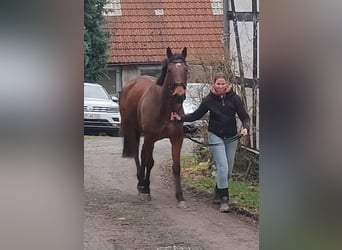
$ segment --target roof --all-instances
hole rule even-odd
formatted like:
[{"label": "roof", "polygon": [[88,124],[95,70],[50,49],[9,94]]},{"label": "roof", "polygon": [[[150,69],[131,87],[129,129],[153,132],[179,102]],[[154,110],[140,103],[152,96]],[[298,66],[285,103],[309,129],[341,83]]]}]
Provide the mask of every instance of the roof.
[{"label": "roof", "polygon": [[223,59],[223,15],[214,15],[210,0],[152,0],[147,2],[146,0],[122,0],[114,2],[121,2],[121,10],[117,16],[107,16],[107,21],[105,28],[111,32],[110,42],[109,63],[118,64],[143,63],[154,63],[162,61],[166,56],[166,48],[171,47],[173,52],[180,52],[183,47],[188,47],[188,53],[187,61],[197,61],[204,58],[218,60]]}]

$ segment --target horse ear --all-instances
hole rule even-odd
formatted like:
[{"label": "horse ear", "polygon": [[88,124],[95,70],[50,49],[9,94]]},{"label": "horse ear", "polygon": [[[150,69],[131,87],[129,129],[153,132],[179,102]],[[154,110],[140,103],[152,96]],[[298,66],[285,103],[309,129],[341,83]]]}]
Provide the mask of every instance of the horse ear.
[{"label": "horse ear", "polygon": [[171,57],[173,54],[170,47],[167,47],[167,57],[170,58],[171,58]]},{"label": "horse ear", "polygon": [[181,53],[182,53],[183,57],[186,58],[187,54],[187,47],[184,47]]}]

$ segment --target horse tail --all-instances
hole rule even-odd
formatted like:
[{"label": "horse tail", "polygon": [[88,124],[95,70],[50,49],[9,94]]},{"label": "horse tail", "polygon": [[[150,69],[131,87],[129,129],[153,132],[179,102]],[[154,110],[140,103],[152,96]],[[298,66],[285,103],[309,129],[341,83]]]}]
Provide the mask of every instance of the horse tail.
[{"label": "horse tail", "polygon": [[133,129],[129,129],[125,128],[127,129],[123,129],[123,146],[122,157],[125,158],[134,158],[138,153],[140,141],[140,134],[137,130]]},{"label": "horse tail", "polygon": [[134,157],[130,154],[129,143],[128,139],[127,137],[123,137],[123,146],[122,157],[125,158],[130,158]]},{"label": "horse tail", "polygon": [[123,140],[123,146],[122,157],[127,158],[134,158],[138,156],[139,150],[140,136],[140,132],[137,127],[138,125],[138,121],[134,114],[136,113],[137,103],[140,97],[141,91],[136,93],[136,90],[132,88],[137,85],[137,80],[133,79],[125,85],[123,89],[120,91],[119,98],[119,105],[121,117],[121,125]]}]

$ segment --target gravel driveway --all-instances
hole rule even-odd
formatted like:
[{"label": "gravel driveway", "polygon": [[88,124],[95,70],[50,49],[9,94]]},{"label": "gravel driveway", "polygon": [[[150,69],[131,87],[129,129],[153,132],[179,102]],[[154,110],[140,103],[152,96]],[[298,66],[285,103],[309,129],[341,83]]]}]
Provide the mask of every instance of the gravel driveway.
[{"label": "gravel driveway", "polygon": [[[236,214],[222,214],[213,206],[209,200],[201,198],[185,191],[184,196],[187,201],[188,209],[177,209],[173,183],[169,181],[168,174],[164,172],[171,158],[170,142],[166,139],[160,141],[155,144],[154,156],[155,164],[151,174],[151,191],[152,201],[144,202],[139,200],[136,187],[136,168],[133,159],[125,159],[121,157],[122,145],[122,137],[97,137],[84,140],[84,188],[85,192],[84,205],[84,249],[88,250],[127,249],[188,249],[223,250],[227,249],[238,250],[250,250],[259,249],[258,226],[245,220]],[[188,154],[192,149],[191,142],[185,140],[181,154]]]}]

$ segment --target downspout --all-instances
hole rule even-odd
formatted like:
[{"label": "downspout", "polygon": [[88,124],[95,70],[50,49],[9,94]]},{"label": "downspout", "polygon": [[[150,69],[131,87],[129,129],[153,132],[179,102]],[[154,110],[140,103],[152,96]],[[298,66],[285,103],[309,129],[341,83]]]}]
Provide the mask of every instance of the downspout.
[{"label": "downspout", "polygon": [[230,29],[228,17],[229,5],[229,0],[224,0],[223,3],[223,22],[224,26],[223,33],[224,51],[224,59],[226,63],[226,65],[231,65],[230,54]]}]

